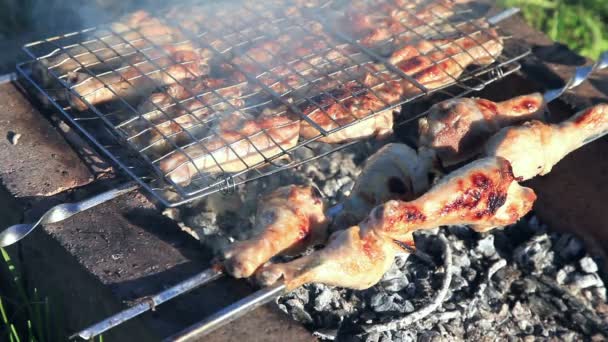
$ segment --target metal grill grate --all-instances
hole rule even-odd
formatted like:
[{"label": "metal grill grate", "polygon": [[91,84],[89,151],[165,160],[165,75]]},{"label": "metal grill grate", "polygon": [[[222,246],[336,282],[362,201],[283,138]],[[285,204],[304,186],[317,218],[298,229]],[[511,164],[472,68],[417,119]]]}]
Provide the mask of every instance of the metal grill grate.
[{"label": "metal grill grate", "polygon": [[[370,134],[368,130],[393,117],[391,112],[403,104],[433,93],[446,97],[463,96],[519,69],[517,60],[529,52],[508,39],[507,44],[487,21],[468,7],[447,0],[421,1],[385,0],[332,3],[315,6],[301,2],[277,1],[235,2],[219,5],[178,5],[150,16],[140,12],[105,27],[89,29],[28,44],[24,49],[34,60],[18,66],[18,70],[102,151],[166,205],[173,206],[299,165],[350,145]],[[334,144],[328,152],[300,159],[298,149],[311,148],[317,140]],[[395,119],[401,123],[412,120],[413,116],[400,115]]]}]

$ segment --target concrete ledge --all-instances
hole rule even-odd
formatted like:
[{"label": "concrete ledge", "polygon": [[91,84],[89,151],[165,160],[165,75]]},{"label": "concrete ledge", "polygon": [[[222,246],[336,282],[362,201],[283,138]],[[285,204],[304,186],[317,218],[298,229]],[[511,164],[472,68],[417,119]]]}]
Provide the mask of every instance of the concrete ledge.
[{"label": "concrete ledge", "polygon": [[[12,83],[0,84],[0,178],[8,190],[15,196],[21,198],[25,197],[48,196],[76,187],[87,184],[93,180],[92,175],[57,131],[50,124],[27,100]],[[8,136],[20,133],[21,136],[15,145],[10,142]]]}]

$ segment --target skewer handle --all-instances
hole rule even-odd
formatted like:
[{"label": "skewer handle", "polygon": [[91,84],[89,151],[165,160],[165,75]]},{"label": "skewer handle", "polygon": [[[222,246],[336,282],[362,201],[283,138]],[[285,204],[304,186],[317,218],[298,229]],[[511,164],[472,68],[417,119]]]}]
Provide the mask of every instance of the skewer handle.
[{"label": "skewer handle", "polygon": [[544,95],[544,99],[545,103],[551,102],[562,95],[566,91],[575,87],[579,85],[583,82],[588,79],[591,74],[596,71],[608,67],[608,51],[604,51],[599,57],[597,61],[593,65],[581,67],[577,67],[575,70],[575,73],[570,79],[563,87],[556,89],[548,90]]}]

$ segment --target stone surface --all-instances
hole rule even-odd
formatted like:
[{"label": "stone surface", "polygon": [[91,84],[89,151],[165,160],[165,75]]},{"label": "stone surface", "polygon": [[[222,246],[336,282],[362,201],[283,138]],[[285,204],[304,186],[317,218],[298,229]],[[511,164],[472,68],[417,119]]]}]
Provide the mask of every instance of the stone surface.
[{"label": "stone surface", "polygon": [[[176,223],[166,218],[141,193],[133,192],[72,217],[60,224],[47,225],[22,242],[23,266],[31,283],[42,289],[53,298],[70,298],[70,305],[65,311],[65,318],[69,331],[74,332],[110,315],[138,299],[158,292],[208,267],[211,253],[203,249],[194,239],[180,232]],[[199,289],[161,306],[155,311],[104,334],[110,340],[158,340],[176,332],[252,292],[252,288],[244,282],[231,279],[224,279]],[[223,328],[205,337],[204,341],[309,341],[313,339],[309,333],[270,304]],[[83,191],[74,193],[71,199],[77,200],[86,195]],[[13,245],[9,250],[13,255],[17,251]]]},{"label": "stone surface", "polygon": [[[15,196],[20,198],[52,195],[68,189],[84,185],[88,183],[93,179],[91,174],[83,163],[53,126],[35,109],[12,83],[0,84],[0,179],[8,190]],[[12,144],[9,140],[9,136],[21,134],[17,144]]]}]

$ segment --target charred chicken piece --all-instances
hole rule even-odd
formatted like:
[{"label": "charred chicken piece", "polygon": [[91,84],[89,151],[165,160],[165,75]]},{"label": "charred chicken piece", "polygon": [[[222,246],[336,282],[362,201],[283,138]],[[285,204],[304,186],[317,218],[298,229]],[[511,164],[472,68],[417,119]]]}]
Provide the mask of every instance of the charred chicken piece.
[{"label": "charred chicken piece", "polygon": [[224,260],[223,264],[226,271],[237,278],[249,277],[262,265],[278,254],[289,254],[302,252],[305,248],[326,241],[328,220],[324,213],[324,203],[318,190],[314,187],[290,185],[280,188],[261,198],[256,215],[255,229],[259,234],[248,240],[234,243],[224,254]]},{"label": "charred chicken piece", "polygon": [[547,124],[536,120],[528,122],[521,126],[507,127],[502,129],[488,141],[485,147],[485,155],[490,156],[497,156],[505,158],[512,163],[514,176],[525,181],[539,175],[545,175],[551,171],[553,166],[571,152],[591,141],[608,133],[608,104],[600,104],[580,112],[564,122],[557,124]]},{"label": "charred chicken piece", "polygon": [[446,166],[453,165],[469,159],[480,153],[486,141],[501,128],[520,123],[528,120],[541,118],[545,107],[542,94],[538,93],[533,93],[498,103],[483,99],[465,98],[448,100],[434,105],[430,110],[427,117],[419,119],[419,147],[434,150],[438,159]]},{"label": "charred chicken piece", "polygon": [[515,181],[509,162],[502,158],[484,158],[471,163],[453,172],[443,179],[424,195],[415,200],[407,202],[393,200],[374,208],[367,218],[357,226],[333,233],[327,246],[323,249],[289,263],[266,266],[258,272],[258,279],[264,284],[271,284],[283,277],[289,290],[309,282],[315,282],[355,289],[366,289],[378,282],[391,265],[395,255],[400,249],[396,241],[403,244],[414,246],[412,233],[417,230],[437,227],[443,225],[467,224],[481,232],[495,227],[514,223],[531,209],[536,196],[533,190],[521,186]]},{"label": "charred chicken piece", "polygon": [[342,209],[332,224],[337,230],[352,226],[363,220],[374,207],[390,200],[412,200],[429,188],[428,174],[429,165],[419,158],[415,151],[405,144],[391,143],[383,147],[367,159],[360,174],[356,178],[353,188],[348,196],[342,203]]},{"label": "charred chicken piece", "polygon": [[78,110],[87,110],[87,105],[84,100],[92,105],[97,105],[116,100],[120,98],[129,101],[139,98],[155,88],[178,83],[181,81],[200,77],[208,72],[207,60],[201,57],[201,51],[192,50],[189,46],[167,46],[157,53],[163,56],[153,60],[137,63],[96,77],[83,73],[75,73],[70,76],[71,87],[79,96],[70,94],[70,100],[72,107]]},{"label": "charred chicken piece", "polygon": [[299,138],[300,120],[291,118],[285,114],[277,114],[273,112],[285,112],[284,108],[275,110],[269,109],[256,118],[244,113],[232,113],[225,119],[220,121],[219,128],[211,130],[214,133],[181,151],[176,151],[162,160],[159,166],[165,175],[174,182],[184,185],[189,184],[194,176],[206,174],[239,172],[255,166],[274,157],[295,146]]}]

